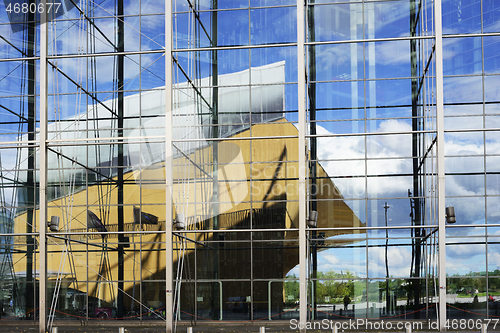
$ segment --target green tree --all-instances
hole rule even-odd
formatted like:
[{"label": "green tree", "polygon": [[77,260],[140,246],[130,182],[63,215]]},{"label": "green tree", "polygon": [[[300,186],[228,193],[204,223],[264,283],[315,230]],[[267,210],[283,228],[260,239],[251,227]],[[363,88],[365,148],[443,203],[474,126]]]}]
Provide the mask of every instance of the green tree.
[{"label": "green tree", "polygon": [[299,282],[294,279],[298,278],[294,274],[286,276],[286,279],[290,279],[289,281],[285,281],[284,284],[284,291],[285,301],[286,303],[293,302],[294,302],[299,299],[299,291],[300,289]]}]

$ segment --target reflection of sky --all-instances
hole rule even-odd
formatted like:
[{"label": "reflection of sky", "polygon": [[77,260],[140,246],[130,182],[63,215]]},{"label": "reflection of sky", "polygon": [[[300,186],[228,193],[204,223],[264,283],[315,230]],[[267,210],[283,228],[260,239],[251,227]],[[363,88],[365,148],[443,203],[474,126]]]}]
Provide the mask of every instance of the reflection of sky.
[{"label": "reflection of sky", "polygon": [[[367,209],[356,209],[353,200],[346,201],[356,214],[370,226],[385,226],[383,205],[387,202],[390,207],[388,225],[410,225],[410,203],[407,190],[413,190],[411,149],[413,137],[401,134],[382,136],[343,136],[322,138],[318,139],[318,159],[326,161],[320,162],[346,199],[368,199]],[[485,182],[484,172],[498,171],[495,157],[484,158],[485,144],[481,133],[447,132],[445,137],[446,165],[446,206],[455,206],[458,223],[467,224],[483,224],[486,218],[485,208],[489,207],[488,217],[490,222],[498,222],[496,197],[485,199],[485,190],[489,194],[498,194],[498,179],[492,176]],[[317,130],[320,135],[393,132],[404,133],[411,131],[411,119],[386,119],[363,121],[365,115],[362,105],[404,105],[411,101],[411,91],[408,85],[378,81],[364,85],[337,82],[318,85],[317,104],[321,107],[347,108],[345,111],[318,111],[318,119],[361,119],[357,121],[329,122],[320,123]],[[374,43],[373,53],[364,54],[361,47],[347,44],[317,46],[318,80],[339,80],[369,78],[389,78],[410,76],[409,41]],[[499,94],[500,77],[485,77],[483,93],[483,79],[479,76],[445,78],[445,103],[463,103],[476,102],[480,105],[447,106],[445,124],[446,130],[479,130],[485,127],[498,128],[495,124],[500,122],[494,117],[484,125],[482,100],[484,95],[486,101],[497,102]],[[482,62],[487,73],[497,72],[494,51],[489,50],[483,59],[480,38],[445,39],[444,59],[445,75],[461,75],[482,73]],[[459,244],[450,246],[448,272],[463,274],[472,271],[479,272],[485,270],[486,255],[484,245]],[[356,248],[348,251],[333,249],[319,253],[318,269],[324,271],[332,269],[339,272],[348,269],[362,276],[366,275],[366,257],[359,258]],[[390,276],[408,276],[411,259],[411,247],[389,247]],[[385,276],[384,247],[368,249],[368,277]],[[411,108],[390,108],[390,113],[367,109],[366,117],[382,118],[394,116],[411,117]],[[445,4],[448,17],[445,21],[445,31],[473,32],[472,19],[455,26],[450,25],[450,5]],[[485,235],[484,229],[468,228],[464,230],[448,229],[448,236]],[[492,154],[500,151],[498,134],[487,133],[486,150]],[[499,47],[499,40],[489,39],[487,44],[496,51]],[[494,114],[498,109],[497,103],[486,107],[487,112]],[[362,176],[366,173],[376,178],[349,178],[354,175]],[[493,259],[489,263],[493,270],[498,264],[498,259]],[[387,31],[381,28],[374,35],[380,35]],[[363,59],[368,69],[363,73]],[[386,244],[382,239],[373,243]],[[348,109],[361,106],[360,110]],[[466,117],[472,114],[480,117]],[[325,39],[332,38],[322,34]],[[365,162],[364,157],[372,159]],[[392,236],[402,233],[397,231]]]}]

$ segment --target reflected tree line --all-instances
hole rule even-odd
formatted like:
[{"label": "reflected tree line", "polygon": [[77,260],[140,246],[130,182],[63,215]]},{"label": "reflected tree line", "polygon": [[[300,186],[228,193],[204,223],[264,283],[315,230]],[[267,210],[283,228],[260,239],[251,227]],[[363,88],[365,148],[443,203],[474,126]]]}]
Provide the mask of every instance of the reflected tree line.
[{"label": "reflected tree line", "polygon": [[[413,305],[414,299],[413,293],[415,281],[404,279],[375,280],[367,281],[348,271],[340,272],[330,270],[326,272],[317,272],[316,292],[315,297],[317,304],[343,304],[346,295],[352,303],[359,303],[366,302],[368,297],[368,302],[383,302],[386,298],[388,289],[391,297],[396,297],[398,301],[406,300],[406,306]],[[472,272],[465,274],[449,276],[447,284],[447,294],[452,294],[459,298],[470,298],[471,302],[484,300],[483,296],[487,296],[490,303],[500,301],[500,278],[486,278],[486,272]],[[284,285],[284,303],[290,305],[299,303],[299,283],[298,278],[295,274],[287,275]],[[500,276],[500,269],[490,272],[488,276]],[[430,290],[434,289],[434,282],[431,277],[428,281]],[[434,303],[434,298],[431,292],[429,296],[429,303]],[[421,295],[424,299],[427,295]]]}]

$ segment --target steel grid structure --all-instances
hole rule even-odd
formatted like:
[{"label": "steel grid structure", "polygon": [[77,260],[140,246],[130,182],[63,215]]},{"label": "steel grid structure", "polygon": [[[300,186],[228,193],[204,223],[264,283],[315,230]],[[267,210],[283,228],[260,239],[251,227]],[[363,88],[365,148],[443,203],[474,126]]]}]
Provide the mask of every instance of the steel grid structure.
[{"label": "steel grid structure", "polygon": [[[62,318],[164,320],[167,332],[174,332],[179,320],[298,320],[302,332],[314,320],[360,318],[375,320],[393,318],[437,320],[441,331],[457,318],[478,319],[497,315],[500,278],[498,251],[498,161],[500,154],[498,94],[500,31],[497,23],[500,9],[493,0],[442,1],[438,0],[281,1],[177,0],[163,3],[88,0],[65,2],[55,17],[42,10],[50,0],[5,1],[1,15],[0,148],[2,214],[0,218],[0,316],[38,321],[40,333],[52,327],[54,321]],[[457,224],[446,225],[446,206],[455,206]]]}]

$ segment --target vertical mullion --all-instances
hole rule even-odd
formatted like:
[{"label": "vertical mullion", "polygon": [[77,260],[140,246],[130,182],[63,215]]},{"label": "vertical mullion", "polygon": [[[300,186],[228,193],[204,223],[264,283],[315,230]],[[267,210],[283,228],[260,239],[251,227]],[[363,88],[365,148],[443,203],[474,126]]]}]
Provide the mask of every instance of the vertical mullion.
[{"label": "vertical mullion", "polygon": [[172,240],[173,234],[173,220],[172,222],[173,208],[172,194],[173,188],[173,180],[172,167],[173,167],[172,144],[172,89],[172,1],[165,0],[165,167],[166,189],[165,194],[166,224],[166,264],[165,268],[166,288],[166,333],[173,333],[173,295],[172,291],[173,287],[172,275],[173,269],[173,244]]},{"label": "vertical mullion", "polygon": [[[39,154],[40,162],[39,179],[40,183],[39,188],[39,218],[38,222],[39,232],[39,333],[45,333],[47,324],[47,306],[46,302],[47,294],[47,241],[46,237],[47,221],[47,108],[48,92],[47,85],[48,81],[47,76],[47,15],[45,11],[41,11],[40,16],[40,110],[40,130],[39,139],[40,147]],[[40,0],[45,9],[46,0]]]},{"label": "vertical mullion", "polygon": [[435,36],[435,59],[436,81],[436,89],[435,93],[436,103],[436,119],[437,141],[437,161],[438,183],[438,238],[439,258],[438,263],[439,267],[438,271],[439,291],[439,327],[440,331],[445,331],[446,317],[446,246],[445,213],[445,180],[444,157],[444,118],[443,95],[443,62],[442,39],[442,21],[441,0],[435,0],[434,4]]},{"label": "vertical mullion", "polygon": [[304,0],[297,0],[297,54],[298,76],[298,133],[298,158],[299,164],[298,168],[299,174],[299,268],[300,266],[299,277],[300,293],[299,318],[301,324],[300,332],[306,332],[305,325],[307,318],[307,274],[306,270],[307,266],[306,229],[306,141],[305,137],[306,125],[306,104],[305,49],[305,38],[304,34],[305,30]]}]

